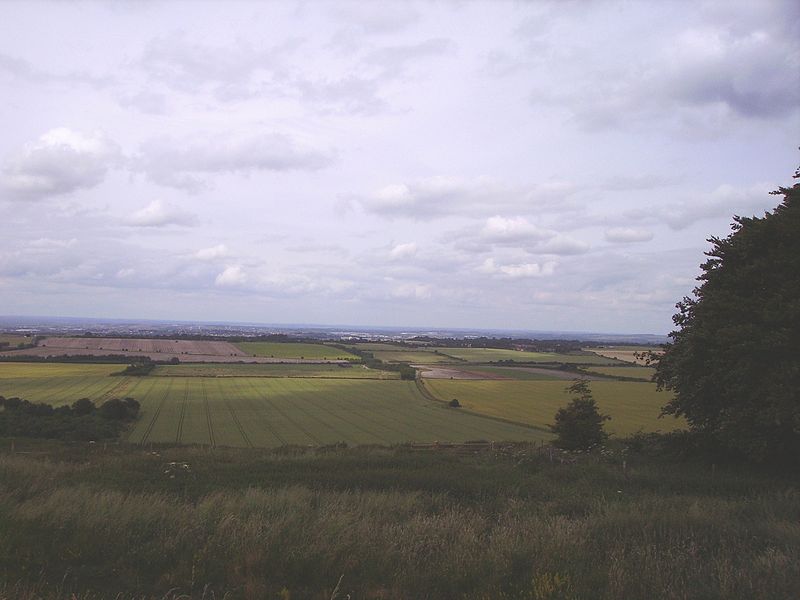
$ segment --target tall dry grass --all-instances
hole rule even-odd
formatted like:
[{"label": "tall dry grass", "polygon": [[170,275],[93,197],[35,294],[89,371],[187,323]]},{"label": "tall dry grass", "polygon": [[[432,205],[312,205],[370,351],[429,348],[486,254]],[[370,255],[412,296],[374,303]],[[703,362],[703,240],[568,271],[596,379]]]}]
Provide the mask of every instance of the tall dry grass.
[{"label": "tall dry grass", "polygon": [[[0,583],[0,598],[79,598],[181,598],[330,598],[342,575],[339,598],[523,598],[527,599],[800,598],[800,492],[796,481],[737,468],[717,469],[712,480],[705,466],[636,463],[623,474],[616,462],[586,459],[573,465],[554,464],[533,454],[463,456],[412,454],[401,449],[269,452],[166,449],[158,457],[138,450],[116,449],[108,453],[49,451],[39,455],[0,454]],[[191,468],[173,478],[167,465],[178,458]],[[463,478],[462,485],[441,486]]]}]

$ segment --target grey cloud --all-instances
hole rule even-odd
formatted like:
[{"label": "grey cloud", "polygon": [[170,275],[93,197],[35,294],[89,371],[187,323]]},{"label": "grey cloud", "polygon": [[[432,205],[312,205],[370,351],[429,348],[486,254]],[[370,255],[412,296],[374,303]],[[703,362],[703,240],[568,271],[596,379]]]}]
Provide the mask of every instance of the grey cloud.
[{"label": "grey cloud", "polygon": [[82,72],[72,72],[64,74],[55,73],[40,69],[25,60],[4,54],[0,54],[0,72],[4,72],[19,80],[37,84],[44,84],[57,83],[70,85],[81,84],[96,88],[104,88],[115,84],[114,78],[107,76],[98,76]]},{"label": "grey cloud", "polygon": [[701,220],[727,217],[731,218],[735,214],[747,216],[757,213],[761,213],[774,207],[776,203],[775,198],[767,193],[775,187],[767,184],[759,184],[745,188],[739,188],[724,183],[708,194],[697,195],[690,199],[675,203],[661,206],[654,206],[646,211],[632,211],[627,215],[642,220],[665,222],[673,231],[683,229]]},{"label": "grey cloud", "polygon": [[325,112],[367,115],[374,115],[385,111],[389,108],[387,102],[379,96],[380,88],[378,78],[348,75],[344,77],[328,79],[308,79],[297,77],[292,80],[290,84],[294,94],[303,100],[319,107]]},{"label": "grey cloud", "polygon": [[362,34],[379,35],[396,33],[405,29],[419,21],[420,16],[417,10],[408,2],[351,2],[337,3],[332,13],[344,22],[348,30],[344,35],[351,35],[354,30]]},{"label": "grey cloud", "polygon": [[442,55],[453,49],[455,45],[451,40],[444,38],[433,38],[414,44],[381,47],[371,52],[365,57],[364,62],[379,68],[384,76],[399,77],[408,67],[413,62]]},{"label": "grey cloud", "polygon": [[559,234],[533,246],[526,248],[527,251],[534,254],[571,255],[584,254],[590,250],[590,245],[583,241],[565,235]]},{"label": "grey cloud", "polygon": [[766,31],[751,31],[738,36],[714,28],[684,32],[670,56],[670,63],[660,93],[671,93],[676,101],[692,105],[722,103],[738,114],[751,117],[780,117],[796,110],[800,104],[800,83],[796,74],[800,71],[800,50],[796,40],[791,41],[776,39]]},{"label": "grey cloud", "polygon": [[121,154],[118,146],[99,132],[87,134],[64,128],[58,128],[47,132],[34,142],[28,144],[4,166],[0,178],[0,188],[11,198],[35,200],[67,194],[81,189],[94,187],[103,181],[109,169],[120,161]]},{"label": "grey cloud", "polygon": [[275,133],[239,136],[232,135],[196,136],[189,139],[178,139],[164,138],[152,140],[143,145],[135,163],[137,169],[147,174],[150,179],[162,185],[197,192],[210,186],[208,175],[223,173],[247,173],[257,171],[288,171],[295,170],[314,171],[328,166],[333,160],[333,153],[302,146],[287,135]]},{"label": "grey cloud", "polygon": [[118,95],[118,102],[124,107],[134,108],[146,114],[163,115],[169,111],[169,101],[166,94],[159,93],[146,90],[136,92]]},{"label": "grey cloud", "polygon": [[[771,20],[744,27],[732,28],[715,21],[691,23],[682,31],[667,33],[660,43],[650,44],[634,58],[622,64],[617,56],[599,52],[595,55],[565,50],[553,50],[549,64],[535,66],[534,71],[540,75],[537,80],[556,81],[555,85],[539,85],[530,96],[531,104],[566,108],[582,128],[593,130],[669,124],[692,135],[725,133],[734,119],[777,119],[796,114],[800,105],[800,84],[796,75],[800,70],[800,45],[797,37],[784,34],[786,16],[796,24],[790,28],[797,30],[800,22],[800,9],[790,16],[774,14]],[[590,77],[572,77],[568,75],[589,70]],[[529,58],[523,53],[517,59],[521,64]],[[740,9],[733,5],[733,13]]]},{"label": "grey cloud", "polygon": [[285,72],[284,60],[299,43],[293,40],[282,45],[266,49],[258,48],[242,43],[226,47],[214,47],[204,44],[191,42],[182,37],[168,39],[158,38],[151,41],[140,59],[140,65],[149,76],[177,90],[196,92],[207,86],[212,87],[211,91],[224,90],[232,85],[248,88],[254,93],[278,74]]}]

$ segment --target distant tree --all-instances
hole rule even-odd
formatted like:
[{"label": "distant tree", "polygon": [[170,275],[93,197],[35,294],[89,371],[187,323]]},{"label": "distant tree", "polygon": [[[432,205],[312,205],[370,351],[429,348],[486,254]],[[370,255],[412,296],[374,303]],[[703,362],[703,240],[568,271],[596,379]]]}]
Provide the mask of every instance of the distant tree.
[{"label": "distant tree", "polygon": [[753,459],[784,458],[796,461],[800,453],[800,183],[790,188],[781,188],[772,194],[783,195],[781,204],[761,218],[734,217],[733,231],[726,239],[710,238],[712,245],[692,297],[686,297],[676,305],[679,311],[672,319],[678,328],[670,334],[671,342],[665,345],[663,354],[657,361],[655,379],[660,388],[675,391],[675,397],[663,409],[663,413],[686,417],[692,429],[731,449],[737,449]]},{"label": "distant tree", "polygon": [[608,436],[603,429],[603,421],[610,420],[609,416],[600,414],[594,399],[587,380],[583,379],[578,379],[565,389],[565,393],[573,394],[573,398],[567,406],[559,409],[555,416],[555,424],[551,425],[551,430],[558,436],[555,445],[568,450],[585,450],[597,446],[606,440]]},{"label": "distant tree", "polygon": [[98,411],[101,417],[118,420],[126,420],[134,418],[138,412],[138,401],[136,404],[136,409],[132,410],[130,405],[126,400],[122,400],[117,398],[113,398],[104,402],[99,408]]},{"label": "distant tree", "polygon": [[89,414],[95,410],[95,405],[89,398],[83,398],[76,401],[72,404],[72,410],[78,415],[84,415]]}]

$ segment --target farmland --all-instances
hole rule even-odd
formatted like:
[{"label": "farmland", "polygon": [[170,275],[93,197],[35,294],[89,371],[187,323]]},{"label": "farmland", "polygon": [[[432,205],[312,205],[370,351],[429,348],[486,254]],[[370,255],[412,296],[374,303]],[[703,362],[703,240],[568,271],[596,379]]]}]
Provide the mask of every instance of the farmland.
[{"label": "farmland", "polygon": [[612,358],[601,357],[592,353],[580,354],[567,354],[544,352],[534,352],[488,348],[438,348],[441,353],[464,361],[476,363],[483,363],[505,361],[553,363],[580,364],[619,364]]},{"label": "farmland", "polygon": [[162,442],[236,446],[322,445],[343,442],[350,444],[388,444],[415,441],[463,441],[473,439],[515,439],[532,441],[550,437],[546,433],[487,420],[430,402],[419,394],[413,382],[393,381],[317,379],[217,378],[153,378],[140,379],[127,393],[142,402],[142,417],[130,434],[129,441],[137,443]]},{"label": "farmland", "polygon": [[0,349],[13,349],[21,345],[26,345],[31,343],[32,339],[21,335],[0,333]]},{"label": "farmland", "polygon": [[[564,392],[566,385],[564,381],[490,381],[427,380],[425,387],[441,400],[446,401],[456,398],[465,409],[488,416],[500,418],[544,428],[551,423],[557,410],[569,401],[569,396]],[[601,412],[609,415],[613,418],[605,423],[607,432],[620,436],[630,435],[639,431],[669,431],[684,427],[684,422],[670,418],[658,419],[661,407],[672,397],[666,392],[657,392],[654,384],[643,382],[593,381],[590,386]]]},{"label": "farmland", "polygon": [[372,352],[375,358],[389,362],[405,362],[417,364],[463,363],[486,363],[504,361],[512,361],[526,363],[553,363],[610,365],[623,364],[613,358],[605,357],[589,352],[571,354],[544,352],[534,352],[505,349],[485,348],[405,347],[396,345],[379,343],[362,343],[354,345],[357,349]]},{"label": "farmland", "polygon": [[[536,441],[550,438],[546,432],[490,420],[445,407],[422,397],[414,382],[370,379],[170,376],[125,377],[109,375],[121,369],[121,365],[84,365],[0,363],[0,395],[22,397],[28,400],[59,405],[87,397],[97,402],[112,397],[131,396],[141,403],[140,417],[128,436],[128,441],[135,443],[179,443],[230,446],[322,445],[343,442],[350,444],[390,444],[407,442],[462,441],[479,439]],[[335,367],[341,371],[367,371],[358,367],[347,369]]]},{"label": "farmland", "polygon": [[73,337],[50,337],[43,340],[34,348],[0,352],[0,356],[33,356],[38,357],[81,356],[102,356],[113,355],[167,362],[173,360],[196,363],[277,363],[281,362],[312,363],[358,358],[347,352],[319,344],[289,343],[266,343],[256,342],[240,344],[245,349],[241,349],[232,343],[218,340],[179,340],[160,338],[153,339]]},{"label": "farmland", "polygon": [[150,375],[157,376],[196,377],[284,377],[372,379],[399,379],[401,375],[397,372],[369,369],[361,365],[337,364],[298,364],[294,363],[278,364],[220,364],[207,363],[201,364],[159,365]]},{"label": "farmland", "polygon": [[242,342],[235,345],[242,352],[250,356],[277,358],[325,360],[357,360],[358,357],[344,350],[321,344],[283,342],[279,343],[267,342]]},{"label": "farmland", "polygon": [[585,369],[586,373],[598,373],[602,375],[607,375],[615,377],[623,377],[640,379],[644,381],[650,381],[655,372],[655,368],[634,366],[607,367],[603,366],[593,366]]},{"label": "farmland", "polygon": [[398,362],[428,364],[441,363],[451,363],[457,361],[451,357],[435,352],[435,348],[428,349],[424,348],[406,347],[391,344],[375,343],[361,343],[353,345],[359,350],[371,352],[375,358],[387,362]]},{"label": "farmland", "polygon": [[586,349],[599,356],[614,359],[625,362],[643,365],[647,363],[643,358],[637,358],[636,354],[640,354],[649,351],[659,352],[661,348],[655,347],[629,346],[607,346],[603,347]]},{"label": "farmland", "polygon": [[87,397],[96,402],[115,396],[119,397],[123,396],[132,378],[126,377],[112,377],[111,374],[122,370],[125,366],[116,364],[0,363],[0,394],[7,397],[18,396],[33,402],[44,402],[55,406],[71,403],[80,398]]},{"label": "farmland", "polygon": [[572,371],[565,371],[540,367],[525,367],[521,366],[511,367],[460,364],[454,365],[426,365],[420,367],[420,377],[428,379],[506,379],[529,380],[571,380],[576,377],[576,373]]}]

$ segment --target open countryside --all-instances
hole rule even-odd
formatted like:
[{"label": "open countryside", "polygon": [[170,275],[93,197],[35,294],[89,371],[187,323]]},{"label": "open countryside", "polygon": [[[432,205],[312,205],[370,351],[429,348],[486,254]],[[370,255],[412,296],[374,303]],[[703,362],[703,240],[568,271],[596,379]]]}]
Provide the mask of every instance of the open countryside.
[{"label": "open countryside", "polygon": [[284,342],[280,343],[272,342],[239,342],[235,346],[248,355],[259,357],[322,360],[358,360],[359,357],[346,351],[330,346],[317,344]]},{"label": "open countryside", "polygon": [[598,364],[605,365],[625,364],[613,357],[602,356],[590,351],[571,353],[537,352],[510,349],[490,348],[415,346],[405,346],[381,343],[361,343],[353,346],[359,350],[371,352],[375,358],[388,362],[407,362],[423,364],[468,362],[473,363],[491,363],[505,361],[524,363]]},{"label": "open countryside", "polygon": [[304,362],[313,363],[359,359],[348,352],[320,344],[290,343],[281,344],[258,342],[248,342],[240,344],[241,348],[231,342],[220,340],[190,340],[154,338],[48,337],[38,341],[36,347],[0,352],[0,357],[20,357],[31,356],[36,358],[91,356],[122,356],[137,360],[146,358],[159,361],[169,361],[215,363],[243,362],[248,363]]},{"label": "open countryside", "polygon": [[197,377],[285,377],[318,378],[371,379],[399,379],[401,375],[397,372],[366,368],[364,365],[352,365],[348,363],[324,364],[302,364],[298,363],[268,364],[257,363],[253,364],[222,364],[205,363],[201,364],[160,365],[151,372],[151,376]]},{"label": "open countryside", "polygon": [[[568,402],[564,381],[494,381],[490,380],[474,381],[430,379],[423,384],[434,395],[443,401],[457,400],[467,410],[488,416],[510,420],[546,429],[553,421],[553,414]],[[613,418],[604,425],[609,433],[622,436],[638,432],[669,431],[685,427],[684,422],[671,417],[659,419],[660,409],[672,397],[668,392],[657,392],[655,384],[642,382],[592,381],[591,388],[601,413],[607,414]]]},{"label": "open countryside", "polygon": [[133,397],[142,404],[140,416],[127,440],[136,443],[175,443],[238,447],[257,446],[352,444],[391,444],[413,442],[488,440],[542,441],[551,438],[549,432],[525,426],[495,421],[447,407],[424,397],[413,382],[392,380],[309,378],[151,376],[145,377],[112,376],[121,369],[120,365],[78,365],[8,363],[0,365],[0,396],[19,396],[32,401],[61,405],[86,396],[97,403],[111,397]]}]

